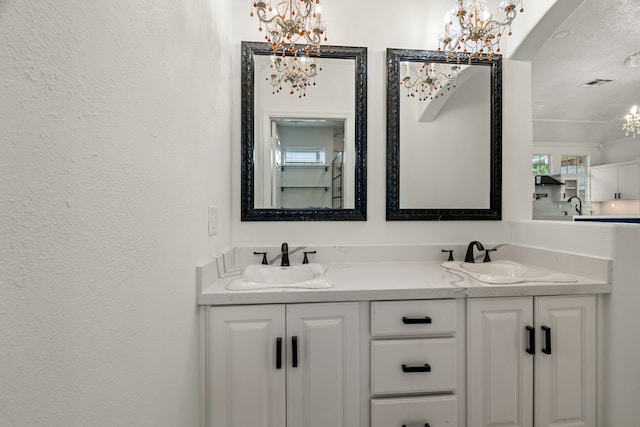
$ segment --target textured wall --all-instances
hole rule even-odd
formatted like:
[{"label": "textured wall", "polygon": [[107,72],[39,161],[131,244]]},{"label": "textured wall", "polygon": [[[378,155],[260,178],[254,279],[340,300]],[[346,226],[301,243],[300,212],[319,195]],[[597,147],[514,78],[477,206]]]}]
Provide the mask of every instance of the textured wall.
[{"label": "textured wall", "polygon": [[[198,422],[198,326],[195,302],[195,265],[230,245],[230,88],[229,12],[226,2],[154,0],[74,1],[68,0],[0,0],[0,423],[3,427],[46,426],[196,426]],[[206,206],[220,207],[220,235],[208,238]]]}]

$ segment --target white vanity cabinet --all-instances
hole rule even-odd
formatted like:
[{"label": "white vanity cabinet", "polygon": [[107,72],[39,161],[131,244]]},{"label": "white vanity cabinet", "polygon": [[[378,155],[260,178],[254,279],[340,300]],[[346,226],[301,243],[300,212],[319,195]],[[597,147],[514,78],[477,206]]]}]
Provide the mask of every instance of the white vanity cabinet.
[{"label": "white vanity cabinet", "polygon": [[359,324],[359,303],[342,303],[320,303],[208,307],[207,366],[207,422],[209,427],[305,427],[326,426],[347,427],[360,425]]},{"label": "white vanity cabinet", "polygon": [[399,427],[406,426],[455,427],[464,425],[464,321],[458,316],[464,316],[464,300],[452,300],[392,301],[371,302],[371,404],[371,427]]},{"label": "white vanity cabinet", "polygon": [[597,166],[591,167],[591,201],[596,202],[613,200],[617,199],[622,200],[635,200],[640,199],[640,161],[629,162]]},{"label": "white vanity cabinet", "polygon": [[469,298],[467,316],[468,340],[467,345],[468,375],[468,427],[510,426],[525,427],[571,426],[576,427],[596,427],[596,296],[582,296],[489,298]]}]

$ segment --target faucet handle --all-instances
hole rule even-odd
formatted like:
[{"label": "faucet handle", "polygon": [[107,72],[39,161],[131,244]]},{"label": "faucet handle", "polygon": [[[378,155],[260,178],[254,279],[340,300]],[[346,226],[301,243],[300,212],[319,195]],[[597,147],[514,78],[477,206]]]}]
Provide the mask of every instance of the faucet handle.
[{"label": "faucet handle", "polygon": [[446,249],[441,249],[441,252],[445,253],[448,252],[449,254],[447,262],[448,261],[454,261],[453,254],[454,250]]},{"label": "faucet handle", "polygon": [[304,256],[302,264],[308,264],[309,262],[308,258],[308,254],[316,254],[317,251],[313,250],[315,251],[304,251]]},{"label": "faucet handle", "polygon": [[267,254],[267,252],[258,252],[254,251],[253,254],[256,255],[262,255],[262,259],[261,264],[266,265],[268,265]]},{"label": "faucet handle", "polygon": [[497,248],[492,248],[494,249],[485,249],[485,256],[482,263],[491,262],[490,255],[489,257],[489,252],[496,251],[497,251]]}]

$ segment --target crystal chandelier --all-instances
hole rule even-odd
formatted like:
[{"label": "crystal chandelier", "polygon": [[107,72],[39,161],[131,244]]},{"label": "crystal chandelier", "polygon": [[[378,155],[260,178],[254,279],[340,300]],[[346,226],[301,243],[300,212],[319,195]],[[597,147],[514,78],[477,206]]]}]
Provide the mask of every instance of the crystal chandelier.
[{"label": "crystal chandelier", "polygon": [[306,90],[308,86],[316,85],[315,80],[318,71],[321,71],[321,67],[316,64],[315,59],[310,59],[305,56],[285,56],[275,55],[271,57],[270,72],[266,79],[272,86],[273,90],[273,94],[278,93],[283,90],[283,85],[289,86],[289,94],[298,94],[299,99],[306,96]]},{"label": "crystal chandelier", "polygon": [[634,105],[631,109],[629,113],[625,117],[625,122],[622,126],[622,130],[625,131],[625,136],[631,136],[634,138],[638,135],[640,135],[640,113],[637,105]]},{"label": "crystal chandelier", "polygon": [[518,7],[520,13],[525,12],[522,4],[523,0],[501,0],[498,6],[498,11],[504,20],[493,19],[493,15],[486,3],[486,0],[457,0],[457,4],[445,16],[445,30],[439,37],[439,51],[450,53],[452,59],[457,54],[469,54],[470,58],[477,57],[482,58],[485,54],[487,59],[491,60],[493,56],[501,52],[500,43],[501,38],[506,31],[510,37],[511,33],[511,24],[516,16]]},{"label": "crystal chandelier", "polygon": [[407,97],[417,97],[420,101],[424,101],[428,99],[435,99],[444,95],[444,91],[455,87],[455,80],[460,72],[460,66],[456,65],[444,65],[440,63],[422,63],[417,67],[411,67],[412,63],[408,62],[406,64],[404,75],[401,79],[400,85],[407,89]]},{"label": "crystal chandelier", "polygon": [[[320,43],[327,40],[325,34],[326,26],[321,17],[321,11],[320,0],[283,0],[273,6],[270,0],[257,1],[252,4],[251,16],[257,16],[259,20],[259,31],[265,31],[265,40],[272,45],[274,53],[280,51],[284,56],[287,52],[294,56],[303,49],[307,57],[312,53],[320,56]],[[299,48],[296,43],[303,47]]]}]

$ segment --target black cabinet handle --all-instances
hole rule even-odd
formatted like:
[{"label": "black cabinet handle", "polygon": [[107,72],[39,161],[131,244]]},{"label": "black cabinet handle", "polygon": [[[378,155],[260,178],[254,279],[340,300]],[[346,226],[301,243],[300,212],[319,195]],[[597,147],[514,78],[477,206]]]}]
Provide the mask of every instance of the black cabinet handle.
[{"label": "black cabinet handle", "polygon": [[[429,423],[425,423],[424,426],[425,427],[430,427],[430,424]],[[403,424],[402,427],[407,427],[406,424]]]},{"label": "black cabinet handle", "polygon": [[282,338],[278,337],[276,341],[276,369],[281,369],[282,365]]},{"label": "black cabinet handle", "polygon": [[297,336],[293,336],[292,339],[292,367],[294,368],[298,367],[298,341]]},{"label": "black cabinet handle", "polygon": [[526,347],[526,352],[529,354],[534,355],[535,353],[535,328],[531,326],[526,326],[526,329],[528,333],[529,337],[529,344],[527,349]]},{"label": "black cabinet handle", "polygon": [[425,364],[422,366],[409,366],[403,363],[402,367],[402,371],[405,373],[412,373],[427,372],[431,372],[431,367],[429,364]]},{"label": "black cabinet handle", "polygon": [[427,316],[423,318],[411,318],[404,316],[402,319],[404,324],[429,324],[433,323],[431,318]]},{"label": "black cabinet handle", "polygon": [[545,335],[545,348],[542,348],[542,352],[549,355],[552,354],[551,343],[551,328],[546,326],[541,326],[541,329],[544,331]]}]

